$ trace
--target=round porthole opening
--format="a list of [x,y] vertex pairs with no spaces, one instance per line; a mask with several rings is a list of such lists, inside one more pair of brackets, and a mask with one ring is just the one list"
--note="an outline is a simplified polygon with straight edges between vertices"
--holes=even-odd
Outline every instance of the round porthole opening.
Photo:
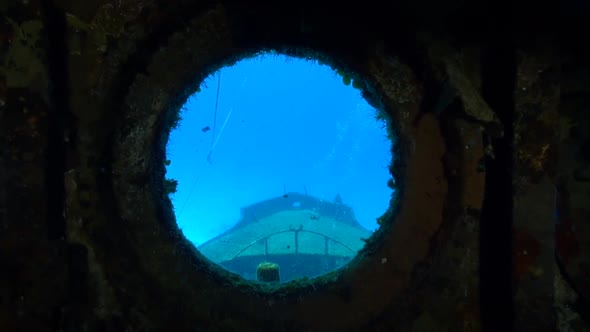
[[384,218],[390,215],[392,196],[395,192],[395,181],[391,176],[393,133],[385,113],[372,107],[362,96],[363,83],[344,70],[337,70],[316,60],[302,59],[267,51],[239,61],[232,66],[223,67],[206,78],[181,108],[179,124],[171,131],[166,148],[166,170],[165,189],[170,195],[177,223],[184,235],[209,260],[249,280],[272,283],[286,282],[303,277],[313,278],[345,266],[363,247]]

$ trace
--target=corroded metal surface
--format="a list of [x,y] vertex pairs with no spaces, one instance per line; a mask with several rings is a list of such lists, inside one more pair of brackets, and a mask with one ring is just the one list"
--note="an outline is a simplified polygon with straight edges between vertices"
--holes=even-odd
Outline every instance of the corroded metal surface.
[[547,50],[521,50],[517,55],[517,72],[515,89],[514,156],[515,163],[513,178],[514,201],[513,242],[513,270],[516,315],[515,330],[520,330],[534,326],[537,330],[557,325],[553,311],[553,292],[554,266],[554,244],[553,240],[557,154],[557,145],[559,138],[559,116],[558,109],[560,92],[559,77],[560,66],[555,54]]

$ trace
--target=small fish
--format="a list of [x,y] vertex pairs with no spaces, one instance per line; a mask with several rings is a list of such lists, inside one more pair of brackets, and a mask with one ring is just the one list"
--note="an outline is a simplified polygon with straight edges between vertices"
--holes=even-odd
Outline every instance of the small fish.
[[208,126],[204,126],[206,127],[202,128],[202,132],[204,132],[204,133],[210,130],[210,127]]

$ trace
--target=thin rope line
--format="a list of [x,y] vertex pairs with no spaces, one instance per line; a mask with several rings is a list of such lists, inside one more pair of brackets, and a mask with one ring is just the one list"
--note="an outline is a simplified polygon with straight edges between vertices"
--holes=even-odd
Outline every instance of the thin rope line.
[[[217,89],[216,94],[216,101],[215,106],[214,119],[212,141],[211,149],[209,155],[210,155],[214,147],[216,142],[215,137],[216,126],[216,122],[218,107],[219,95],[220,89],[221,73],[221,69],[219,72]],[[188,194],[179,212],[179,219],[182,214],[194,190],[195,186],[199,179],[199,173],[195,173],[195,179],[192,184]],[[224,124],[223,128],[225,126],[225,122]],[[231,115],[231,110],[230,113]],[[227,123],[227,118],[226,121]]]
[[221,75],[221,71],[220,69],[218,79],[218,83],[216,95],[216,99],[214,116],[214,120],[212,136],[212,148],[213,146],[215,141],[216,121],[218,108],[218,104],[220,88]]
[[[214,124],[212,141],[212,145],[208,155],[207,160],[210,164],[212,159],[211,158],[212,153],[225,127],[232,112],[233,108],[230,108],[228,115],[225,120],[223,125],[217,138],[215,138],[216,119],[217,115],[219,94],[220,88],[221,72],[220,70],[218,80],[218,84],[216,96],[216,100],[214,120]],[[202,175],[203,174],[197,173],[189,191],[189,193],[186,198],[178,214],[178,220],[181,216],[194,190],[197,183],[200,178],[198,175]],[[247,76],[242,83],[240,90],[242,90],[246,82]]]

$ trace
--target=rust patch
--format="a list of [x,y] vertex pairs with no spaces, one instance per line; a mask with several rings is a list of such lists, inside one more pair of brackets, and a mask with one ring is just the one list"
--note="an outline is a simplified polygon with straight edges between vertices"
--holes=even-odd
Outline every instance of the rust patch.
[[575,235],[572,220],[566,219],[556,224],[555,231],[555,242],[557,254],[562,261],[567,264],[569,260],[580,255],[580,248]]
[[514,265],[513,270],[514,274],[514,278],[518,281],[522,280],[527,274],[531,273],[533,276],[538,274],[538,269],[534,265],[535,262],[540,253],[540,243],[526,228],[517,228],[513,230],[514,238],[513,242],[514,244],[513,249]]
[[557,152],[552,141],[547,140],[557,133],[555,127],[547,125],[541,121],[532,121],[527,124],[527,127],[522,129],[518,142],[517,159],[522,167],[521,174],[527,174],[527,178],[536,183],[544,173],[554,174],[556,168]]
[[580,248],[575,233],[574,223],[570,214],[572,209],[569,205],[569,198],[570,194],[564,186],[559,186],[557,195],[556,196],[556,215],[557,221],[555,225],[555,248],[558,258],[566,265],[571,259],[580,255]]

